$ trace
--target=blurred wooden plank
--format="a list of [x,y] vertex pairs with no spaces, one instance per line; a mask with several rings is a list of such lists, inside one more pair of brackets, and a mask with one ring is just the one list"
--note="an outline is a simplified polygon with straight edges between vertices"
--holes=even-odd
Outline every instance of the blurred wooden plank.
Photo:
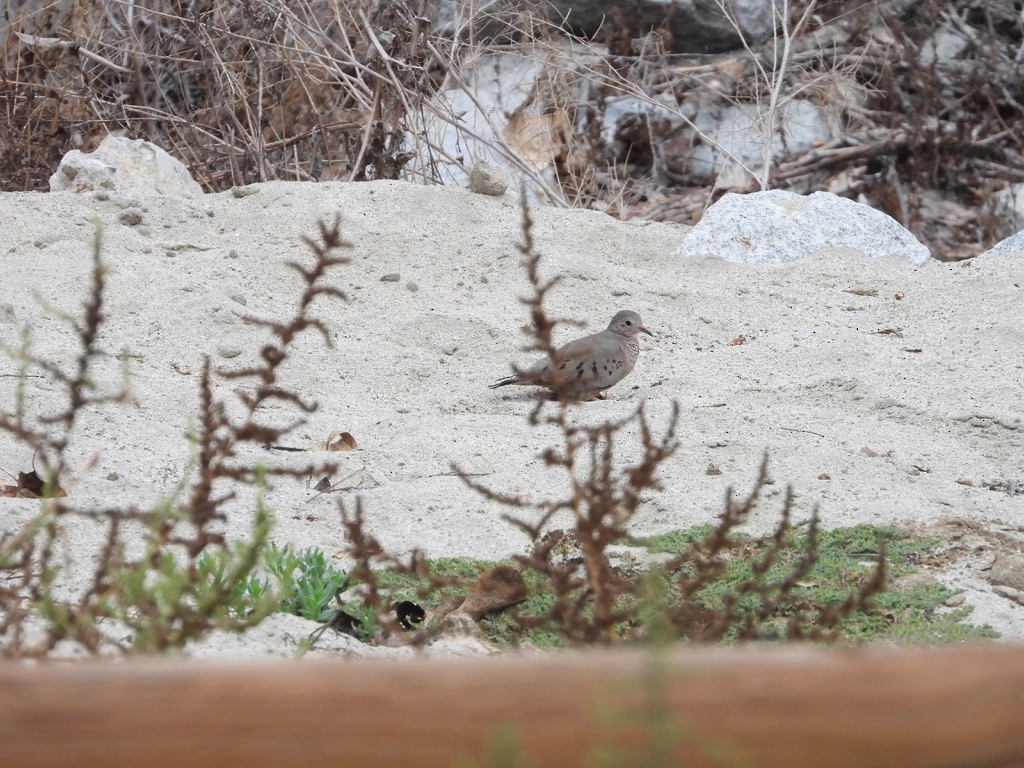
[[26,766],[215,766],[348,765],[364,767],[486,765],[502,732],[516,734],[519,754],[535,767],[597,765],[600,752],[649,744],[650,728],[669,737],[676,765],[751,766],[893,768],[1024,765],[1024,647],[990,645],[941,649],[828,651],[803,648],[741,649],[691,649],[660,656],[638,651],[596,651],[552,656],[433,661],[272,662],[228,665],[197,662],[150,661],[42,666],[0,665],[0,764]]

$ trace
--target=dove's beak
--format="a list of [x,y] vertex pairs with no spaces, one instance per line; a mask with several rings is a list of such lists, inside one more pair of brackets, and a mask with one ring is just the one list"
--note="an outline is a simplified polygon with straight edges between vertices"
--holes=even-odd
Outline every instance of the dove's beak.
[[642,332],[647,334],[653,337],[654,335],[652,332],[642,325],[638,327],[638,332]]

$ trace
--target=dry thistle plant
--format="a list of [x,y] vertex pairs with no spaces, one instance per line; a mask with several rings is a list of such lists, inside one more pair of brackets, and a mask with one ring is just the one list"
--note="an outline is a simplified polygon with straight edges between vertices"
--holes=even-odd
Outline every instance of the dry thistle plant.
[[[792,566],[776,568],[787,550],[792,550],[794,529],[791,519],[794,500],[792,487],[787,487],[778,525],[763,550],[754,558],[749,553],[751,541],[733,537],[734,529],[748,520],[768,483],[768,457],[766,453],[752,491],[742,500],[734,500],[732,488],[728,490],[724,509],[713,532],[706,539],[693,543],[688,551],[665,564],[667,593],[671,596],[661,620],[674,627],[678,635],[696,641],[707,642],[728,639],[753,640],[810,640],[830,642],[841,638],[841,621],[856,611],[869,607],[869,598],[885,589],[886,564],[884,541],[879,542],[881,556],[873,573],[838,604],[809,602],[800,595],[798,588],[811,572],[818,560],[818,511],[816,507],[808,524],[805,547]],[[697,598],[722,578],[730,562],[738,557],[749,559],[749,576],[721,596],[721,608],[710,609]]]
[[[445,590],[462,590],[468,585],[463,578],[439,575],[418,550],[411,551],[406,560],[386,552],[377,539],[367,531],[361,500],[357,499],[352,513],[339,503],[339,508],[345,533],[344,554],[354,563],[349,572],[352,582],[358,585],[358,594],[354,599],[349,595],[349,601],[358,603],[361,622],[371,624],[367,633],[374,642],[391,642],[419,647],[427,644],[442,632],[443,626],[440,620],[423,621],[423,612],[411,622],[404,618],[402,602],[396,599],[395,592],[407,590],[381,584],[380,574],[385,571],[392,577],[404,578],[415,585],[414,592],[417,599],[425,603]],[[337,625],[348,613],[340,606],[333,616],[325,622],[323,628]]]
[[[277,607],[274,596],[239,613],[235,594],[260,560],[272,523],[270,510],[259,500],[253,515],[251,538],[246,542],[228,542],[221,531],[226,506],[241,485],[262,487],[269,476],[304,478],[313,473],[333,473],[333,464],[294,468],[255,465],[237,459],[240,446],[273,443],[301,424],[301,415],[311,413],[317,406],[279,383],[279,371],[296,336],[310,329],[319,330],[330,346],[327,328],[310,313],[317,297],[345,299],[344,293],[323,283],[328,270],[349,262],[338,252],[350,246],[340,235],[340,217],[331,225],[320,223],[320,241],[305,240],[315,257],[312,267],[290,262],[305,284],[294,315],[287,321],[246,320],[267,327],[273,339],[262,348],[259,366],[221,374],[224,378],[254,383],[254,393],[240,396],[243,407],[240,417],[229,418],[225,402],[215,396],[209,359],[205,359],[200,380],[200,408],[195,479],[181,484],[177,494],[151,510],[132,506],[101,509],[78,507],[58,490],[72,463],[67,443],[82,413],[122,399],[122,392],[101,392],[93,382],[96,362],[107,354],[96,344],[104,313],[104,279],[99,232],[95,240],[91,291],[81,320],[72,325],[81,351],[69,369],[24,349],[19,353],[23,376],[37,369],[64,389],[64,409],[53,415],[37,415],[20,395],[16,412],[0,414],[0,428],[35,450],[44,482],[40,512],[17,531],[5,531],[0,546],[0,571],[7,577],[0,591],[0,654],[12,657],[44,657],[60,640],[72,641],[89,653],[155,651],[179,648],[215,627],[241,629],[256,623]],[[100,552],[76,554],[95,561],[91,582],[76,592],[60,582],[62,567],[55,550],[65,525],[72,519],[99,526],[107,532]],[[260,421],[260,407],[273,401],[294,408],[301,414],[294,423],[274,428]],[[112,631],[101,631],[101,623],[109,630],[128,629],[126,642],[114,640]]]
[[[506,515],[506,519],[528,535],[532,546],[531,554],[515,558],[522,567],[535,570],[548,580],[556,599],[546,615],[522,620],[534,626],[552,625],[569,640],[582,642],[611,641],[617,624],[626,618],[616,606],[625,586],[615,577],[605,555],[606,549],[629,538],[629,526],[647,491],[660,489],[656,469],[676,451],[675,429],[678,419],[678,405],[674,405],[666,433],[658,439],[652,433],[643,405],[620,421],[602,423],[594,427],[581,425],[572,417],[571,380],[561,378],[554,365],[553,403],[549,403],[547,394],[541,391],[529,416],[530,425],[552,425],[561,437],[561,445],[545,449],[540,455],[546,465],[564,470],[572,493],[562,499],[537,500],[503,494],[484,486],[456,468],[462,481],[488,499],[517,510],[529,510],[537,521],[529,522],[516,515]],[[522,205],[524,242],[519,245],[533,293],[522,301],[530,308],[534,340],[528,348],[554,359],[555,349],[551,333],[554,324],[543,307],[547,294],[558,282],[558,277],[543,281],[539,273],[540,258],[532,240],[532,222],[526,204]],[[552,542],[543,540],[543,531],[557,514],[569,512],[584,561],[581,575],[555,561]],[[636,465],[624,466],[615,458],[615,446],[630,426],[639,430],[643,453]]]

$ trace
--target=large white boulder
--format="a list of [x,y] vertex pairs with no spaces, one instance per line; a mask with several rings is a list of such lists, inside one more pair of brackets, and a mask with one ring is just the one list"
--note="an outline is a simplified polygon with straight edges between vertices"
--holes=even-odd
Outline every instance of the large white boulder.
[[49,183],[51,192],[68,190],[79,192],[105,190],[121,194],[168,195],[191,197],[203,195],[202,188],[192,179],[187,168],[161,148],[146,140],[136,140],[110,135],[105,138],[94,152],[88,154],[74,149],[64,156],[56,172],[50,178]]
[[691,256],[710,255],[738,263],[780,263],[793,261],[833,248],[861,251],[867,257],[901,257],[919,266],[930,259],[930,252],[914,235],[889,216],[877,210],[831,193],[819,192],[804,197],[781,189],[743,195],[730,193],[724,196],[706,212],[703,218],[685,237],[676,253]]
[[[746,103],[733,105],[712,103],[701,107],[693,121],[695,128],[709,140],[697,142],[686,152],[688,172],[698,177],[713,178],[726,162],[733,162],[732,158],[755,170],[760,170],[765,160],[765,142],[769,143],[768,161],[778,160],[788,154],[806,151],[834,139],[841,131],[839,115],[834,111],[805,100],[792,99],[782,102],[772,120],[767,119],[767,105]],[[681,135],[692,141],[686,131]]]

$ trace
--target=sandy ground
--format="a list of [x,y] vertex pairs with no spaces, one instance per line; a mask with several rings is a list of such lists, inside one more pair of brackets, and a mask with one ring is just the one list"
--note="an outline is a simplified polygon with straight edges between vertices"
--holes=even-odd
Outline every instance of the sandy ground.
[[[464,487],[452,473],[453,462],[498,491],[556,497],[565,480],[543,468],[537,454],[553,436],[526,423],[533,396],[524,388],[487,389],[487,384],[535,357],[521,352],[528,315],[518,298],[528,290],[517,250],[521,218],[515,200],[398,183],[346,184],[272,183],[190,200],[170,197],[98,199],[93,193],[1,194],[0,256],[6,280],[0,299],[0,341],[14,346],[27,325],[37,354],[70,361],[75,340],[56,312],[78,313],[88,287],[94,221],[102,222],[110,285],[101,345],[111,353],[128,352],[133,406],[100,408],[86,416],[71,445],[78,474],[67,490],[77,505],[152,504],[170,495],[187,470],[203,354],[230,369],[253,361],[265,336],[242,317],[289,318],[300,284],[284,262],[311,259],[300,237],[340,210],[354,261],[333,276],[351,301],[319,305],[336,347],[327,351],[314,334],[301,341],[287,368],[287,382],[321,407],[286,443],[310,447],[334,431],[350,431],[360,450],[338,456],[348,491],[318,495],[303,481],[278,481],[266,495],[279,521],[274,540],[336,552],[343,541],[336,504],[363,498],[371,531],[393,550],[496,558],[523,549],[525,538],[501,518],[504,510]],[[800,518],[817,505],[826,527],[868,523],[932,527],[964,520],[981,542],[942,575],[966,590],[976,616],[1013,638],[1024,638],[1024,608],[994,594],[983,576],[997,543],[1021,541],[1024,496],[1008,494],[997,484],[1024,479],[1022,419],[1024,256],[917,267],[898,260],[871,260],[839,251],[783,266],[750,266],[674,255],[689,230],[677,225],[619,222],[595,212],[537,209],[535,234],[547,273],[565,276],[548,307],[554,315],[583,321],[588,332],[601,329],[618,308],[636,309],[656,336],[644,339],[636,370],[603,401],[574,406],[573,416],[586,424],[622,415],[644,400],[654,426],[665,424],[673,400],[681,405],[680,450],[663,470],[664,491],[646,502],[635,532],[648,533],[711,522],[720,511],[727,486],[748,490],[766,450],[775,484],[750,525],[757,532],[774,527],[786,483],[796,488]],[[32,378],[27,394],[29,412],[45,412],[59,402],[52,382]],[[9,473],[29,467],[32,454],[6,435],[0,435],[0,462]],[[229,530],[244,536],[252,507],[251,494],[230,505]],[[32,502],[4,499],[0,515],[7,530],[32,513]],[[17,365],[0,363],[0,407],[12,408]],[[75,530],[65,553],[69,564],[95,544],[96,532]],[[309,456],[253,451],[251,460],[303,464]],[[122,364],[112,358],[97,377],[102,385],[117,388]],[[560,343],[581,332],[565,325],[555,335]],[[224,395],[238,384],[220,383]]]

